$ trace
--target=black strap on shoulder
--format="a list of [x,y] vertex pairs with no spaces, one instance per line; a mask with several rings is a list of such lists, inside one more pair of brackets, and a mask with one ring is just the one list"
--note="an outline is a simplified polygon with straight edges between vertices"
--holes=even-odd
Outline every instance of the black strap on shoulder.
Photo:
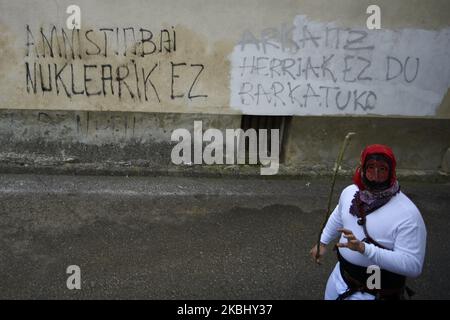
[[361,207],[360,208],[360,216],[359,216],[357,221],[358,225],[362,226],[365,237],[362,241],[364,242],[373,244],[381,248],[386,249],[388,249],[379,243],[369,235],[366,224],[366,217],[368,214],[367,215]]

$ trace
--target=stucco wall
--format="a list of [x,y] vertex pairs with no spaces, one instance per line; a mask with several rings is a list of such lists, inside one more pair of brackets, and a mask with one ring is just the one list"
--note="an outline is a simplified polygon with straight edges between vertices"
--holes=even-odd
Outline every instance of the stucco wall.
[[[394,115],[428,117],[450,117],[449,99],[444,99],[449,87],[450,67],[447,62],[450,56],[449,1],[412,1],[408,0],[382,1],[341,0],[337,1],[244,0],[212,1],[200,0],[178,1],[77,1],[81,11],[81,30],[74,32],[66,27],[66,8],[73,2],[44,0],[35,2],[0,0],[0,73],[0,108],[24,109],[122,111],[232,114],[339,115]],[[368,30],[366,9],[372,3],[381,7],[381,30]]]
[[[221,130],[225,137],[225,129],[241,127],[241,115],[219,115],[197,114],[70,111],[24,110],[2,110],[0,114],[0,170],[17,172],[43,170],[47,172],[67,172],[136,174],[181,173],[210,174],[259,174],[259,165],[174,165],[171,161],[171,153],[176,142],[171,142],[171,134],[175,129],[186,128],[193,136],[194,121],[202,121],[203,130],[214,128]],[[392,146],[398,161],[398,168],[403,175],[426,174],[434,175],[440,171],[448,172],[445,155],[450,145],[450,121],[446,119],[390,119],[355,117],[357,118],[315,117],[304,116],[292,118],[285,138],[283,160],[278,174],[322,174],[331,172],[342,141],[347,132],[352,131],[358,133],[352,140],[343,160],[342,169],[351,171],[358,163],[360,153],[365,144],[382,143]]]

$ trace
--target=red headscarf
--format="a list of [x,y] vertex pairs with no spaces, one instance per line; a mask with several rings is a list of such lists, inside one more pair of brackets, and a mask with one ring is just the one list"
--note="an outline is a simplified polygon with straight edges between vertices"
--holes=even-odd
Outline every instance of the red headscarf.
[[362,181],[361,173],[361,169],[364,168],[367,157],[373,154],[380,154],[384,156],[390,160],[390,182],[389,187],[393,186],[396,180],[396,161],[395,157],[391,148],[385,145],[378,144],[374,144],[366,147],[362,152],[359,166],[356,169],[355,173],[353,177],[353,182],[357,185],[360,190],[364,190],[367,188]]

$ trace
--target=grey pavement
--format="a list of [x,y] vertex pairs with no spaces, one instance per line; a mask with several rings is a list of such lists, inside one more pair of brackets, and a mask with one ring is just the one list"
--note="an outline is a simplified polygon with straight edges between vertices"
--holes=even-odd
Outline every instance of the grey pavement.
[[[333,251],[329,251],[323,265],[317,267],[307,254],[315,242],[322,222],[330,186],[330,177],[306,177],[294,179],[255,178],[147,177],[122,177],[2,174],[0,180],[0,298],[7,299],[322,299],[327,278],[336,261]],[[428,229],[427,253],[423,275],[408,282],[417,293],[415,299],[450,299],[450,293],[450,182],[428,182],[409,180],[401,182],[403,191],[414,201],[421,211]],[[78,265],[81,269],[81,290],[68,290],[66,268],[70,265]],[[350,182],[349,178],[340,177],[336,185],[334,197]]]

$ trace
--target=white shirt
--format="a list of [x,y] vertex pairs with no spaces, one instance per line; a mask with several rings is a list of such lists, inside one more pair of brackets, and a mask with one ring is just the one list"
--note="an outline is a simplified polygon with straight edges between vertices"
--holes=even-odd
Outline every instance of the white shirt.
[[[416,277],[421,274],[424,260],[426,244],[426,228],[419,210],[407,196],[400,191],[384,205],[366,216],[366,226],[368,234],[375,240],[389,250],[378,247],[372,244],[365,243],[365,250],[363,254],[346,248],[339,249],[342,256],[348,261],[357,265],[366,267],[372,265],[376,265],[383,269],[408,277]],[[339,236],[337,229],[342,228],[351,230],[357,239],[361,240],[365,238],[363,227],[357,224],[357,217],[352,215],[349,210],[354,195],[359,188],[355,185],[350,185],[343,190],[337,206],[330,216],[321,236],[321,243],[328,244]],[[348,242],[342,235],[339,242]]]

